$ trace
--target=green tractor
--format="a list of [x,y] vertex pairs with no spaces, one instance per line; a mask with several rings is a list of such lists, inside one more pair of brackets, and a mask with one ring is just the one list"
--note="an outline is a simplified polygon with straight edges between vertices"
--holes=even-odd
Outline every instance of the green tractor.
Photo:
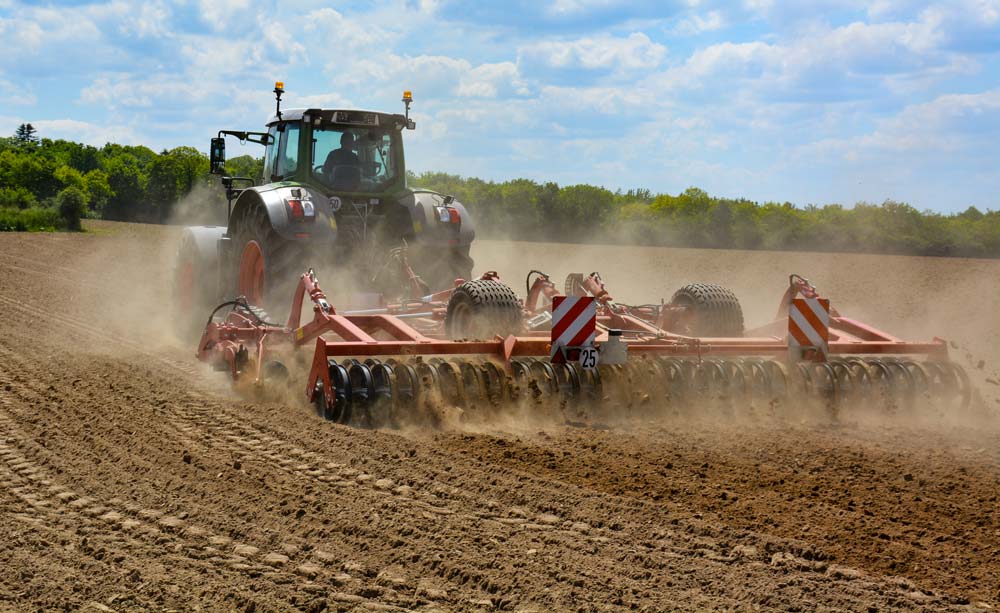
[[281,317],[300,274],[313,267],[323,278],[328,292],[344,305],[357,296],[393,300],[454,287],[456,279],[471,279],[473,263],[469,251],[476,232],[468,211],[452,197],[407,186],[402,134],[404,129],[416,129],[409,115],[412,95],[404,92],[405,115],[349,109],[281,109],[282,82],[275,86],[276,112],[267,123],[267,132],[220,131],[211,142],[210,161],[213,174],[225,175],[225,138],[229,136],[264,146],[264,168],[262,178],[221,176],[228,198],[227,225],[185,227],[180,244],[175,279],[179,313],[200,317],[219,302],[241,296],[275,316]]

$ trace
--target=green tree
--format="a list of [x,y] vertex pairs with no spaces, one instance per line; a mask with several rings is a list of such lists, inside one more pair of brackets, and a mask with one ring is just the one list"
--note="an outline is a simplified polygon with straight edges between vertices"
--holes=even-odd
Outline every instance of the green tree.
[[95,147],[65,140],[58,140],[42,139],[38,152],[42,155],[54,160],[59,164],[69,166],[84,174],[100,167],[100,151]]
[[59,192],[56,198],[56,203],[59,213],[63,220],[68,230],[75,231],[81,231],[81,219],[86,211],[87,203],[86,196],[82,190],[75,186],[70,186]]
[[60,183],[62,187],[75,187],[82,190],[85,189],[83,176],[79,171],[72,167],[64,165],[57,168],[54,174],[55,179]]
[[197,185],[209,185],[210,179],[208,159],[194,148],[188,147],[179,147],[172,150],[162,152],[150,165],[146,194],[151,214],[147,221],[164,222],[169,218],[173,205],[190,192]]
[[15,139],[22,144],[33,144],[38,142],[38,138],[36,134],[37,131],[31,123],[23,123],[18,126],[15,135]]
[[102,210],[104,219],[121,220],[144,219],[145,205],[145,186],[146,178],[141,168],[140,162],[132,155],[123,153],[102,161],[103,170],[106,174],[110,195]]
[[0,185],[23,187],[35,195],[37,199],[44,200],[53,197],[61,189],[62,185],[55,175],[58,165],[51,159],[20,150],[9,149],[0,152]]
[[37,205],[37,198],[29,191],[23,187],[19,186],[13,187],[4,187],[0,188],[0,208],[15,208],[23,210]]
[[[546,224],[549,232],[554,233],[563,230],[585,238],[604,228],[606,222],[612,218],[615,197],[613,193],[604,188],[581,184],[581,185],[566,186],[559,189],[555,207],[555,224]],[[566,238],[572,238],[571,234]]]
[[226,161],[226,172],[231,176],[247,177],[258,181],[263,174],[263,158],[255,158],[250,155],[242,155],[230,159]]
[[83,185],[89,205],[89,209],[99,216],[110,199],[113,194],[109,182],[109,177],[104,171],[95,169],[88,172],[83,176]]

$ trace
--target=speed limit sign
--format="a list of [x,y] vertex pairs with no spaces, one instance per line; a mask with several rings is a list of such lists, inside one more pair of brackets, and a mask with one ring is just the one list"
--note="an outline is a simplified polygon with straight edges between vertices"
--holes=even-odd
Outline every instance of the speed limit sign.
[[596,347],[591,345],[580,348],[580,355],[579,362],[581,367],[585,369],[593,369],[597,367],[599,359],[598,351]]

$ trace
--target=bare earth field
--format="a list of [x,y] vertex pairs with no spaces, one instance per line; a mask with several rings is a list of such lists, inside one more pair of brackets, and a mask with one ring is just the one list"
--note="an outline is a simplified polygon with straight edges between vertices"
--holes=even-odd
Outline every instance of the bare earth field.
[[1000,379],[1000,262],[850,255],[720,251],[481,242],[476,251],[477,270],[496,269],[520,292],[527,270],[539,267],[558,279],[568,272],[601,271],[617,299],[649,303],[697,280],[728,284],[743,298],[749,326],[771,318],[791,271],[810,277],[841,311],[907,337],[946,337],[981,389],[976,411],[910,419],[905,413],[838,425],[806,420],[699,417],[580,428],[515,417],[486,427],[367,432],[322,422],[302,403],[255,402],[232,393],[221,376],[203,369],[170,331],[171,228],[104,223],[81,235],[0,234],[0,610],[419,611],[515,610],[984,611],[1000,607],[1000,387],[986,381]]

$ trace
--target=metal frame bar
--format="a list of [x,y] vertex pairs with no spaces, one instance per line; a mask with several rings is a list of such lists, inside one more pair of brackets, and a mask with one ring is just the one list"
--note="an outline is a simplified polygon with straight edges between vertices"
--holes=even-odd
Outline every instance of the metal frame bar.
[[[233,310],[222,323],[209,322],[199,344],[197,358],[229,370],[233,378],[240,378],[243,358],[252,346],[256,355],[255,380],[260,383],[263,364],[269,353],[283,347],[297,347],[314,342],[315,350],[306,392],[311,398],[317,382],[323,382],[326,393],[332,394],[327,359],[388,356],[472,355],[495,358],[510,367],[511,357],[549,357],[551,346],[549,335],[542,331],[488,340],[456,341],[446,338],[442,323],[451,289],[416,300],[351,314],[338,314],[321,289],[313,272],[303,274],[293,296],[292,311],[285,327],[262,324],[243,310]],[[697,338],[672,333],[644,318],[664,315],[651,308],[616,305],[601,284],[587,290],[600,291],[604,301],[599,307],[597,345],[607,341],[609,329],[624,330],[623,340],[632,354],[683,357],[765,357],[788,360],[788,345],[783,335],[787,322],[780,319],[749,332],[758,336],[739,338]],[[922,342],[906,342],[866,324],[840,316],[831,317],[829,355],[924,355],[936,358],[947,358],[947,343],[939,338]],[[543,303],[555,292],[554,285],[546,278],[539,278],[528,294],[536,312],[548,307]],[[816,294],[806,282],[795,278],[782,300],[789,300],[799,292]],[[301,311],[307,295],[313,304],[313,320],[301,326]],[[389,341],[376,338],[378,334],[389,336]]]

